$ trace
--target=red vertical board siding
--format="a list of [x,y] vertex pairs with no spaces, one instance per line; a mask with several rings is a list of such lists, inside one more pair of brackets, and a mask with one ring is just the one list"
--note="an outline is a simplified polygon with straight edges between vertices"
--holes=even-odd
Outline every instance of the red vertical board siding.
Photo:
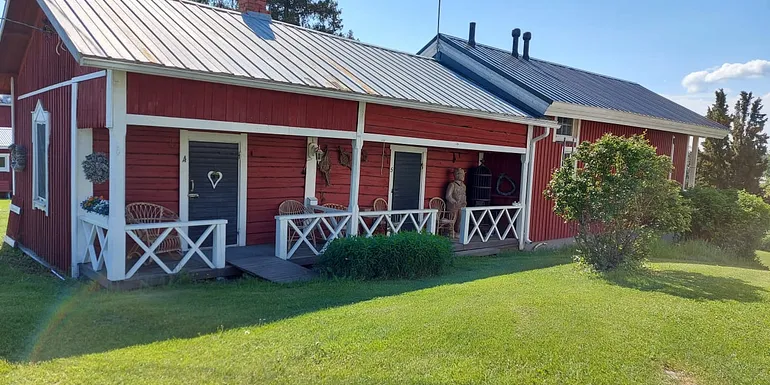
[[[62,87],[17,102],[15,112],[16,128],[14,142],[28,148],[27,165],[24,171],[16,173],[17,193],[13,200],[22,210],[17,240],[54,266],[65,271],[70,271],[70,201],[69,197],[70,173],[70,135],[71,87]],[[55,35],[47,35],[33,30],[20,72],[16,80],[16,93],[21,95],[97,70],[79,66],[67,51],[56,47],[61,40]],[[39,100],[50,114],[49,161],[49,214],[32,208],[32,172],[34,165],[32,150],[31,114]],[[79,95],[86,101],[95,102],[102,99],[102,104],[97,107],[84,108],[82,119],[91,123],[98,123],[98,108],[104,109],[103,96],[91,95],[87,86]]]
[[[554,143],[551,136],[537,143],[535,167],[535,174],[533,178],[533,197],[530,230],[532,240],[536,242],[571,237],[573,233],[569,226],[553,213],[553,203],[543,198],[543,192],[547,186],[552,174],[560,165],[562,147],[560,143]],[[672,140],[674,144],[674,170],[672,178],[683,184],[686,154],[689,139],[687,135],[649,129],[583,120],[580,124],[580,140],[593,142],[601,138],[604,134],[609,133],[620,136],[627,136],[643,134],[654,147],[659,155],[671,156]]]
[[79,128],[106,128],[106,77],[102,77],[78,83],[78,95],[77,118]]
[[365,133],[415,137],[419,138],[517,147],[526,147],[526,139],[527,127],[524,125],[470,117],[409,109],[372,104],[367,104]]
[[[359,208],[371,208],[375,199],[380,198],[389,199],[389,188],[391,148],[389,144],[366,142],[363,148],[359,194]],[[436,148],[427,148],[427,164],[425,170],[425,208],[432,197],[444,197],[446,186],[453,178],[453,169],[459,167],[467,170],[477,165],[479,156],[477,151],[451,150]],[[319,145],[322,149],[326,148],[329,153],[332,166],[330,177],[331,184],[327,186],[323,175],[319,169],[316,184],[316,195],[320,204],[333,203],[345,205],[349,205],[351,170],[339,163],[339,147],[345,152],[350,153],[352,145],[352,141],[320,138]]]
[[304,170],[307,152],[306,138],[283,136],[250,134],[248,140],[248,170],[247,233],[247,244],[262,244],[275,242],[275,217],[278,213],[279,204],[288,198],[303,202],[304,196],[305,175]]
[[127,77],[127,113],[135,114],[237,122],[348,131],[356,131],[357,106],[356,102],[258,89],[175,78],[129,73]]
[[10,106],[0,105],[0,127],[11,127],[11,110]]
[[[147,202],[158,204],[168,208],[175,212],[179,211],[179,156],[180,138],[178,129],[132,126],[128,126],[126,140],[126,203]],[[102,152],[109,155],[109,131],[105,129],[94,129],[93,134],[94,146],[94,152]],[[94,185],[94,195],[109,199],[109,180],[105,183]]]

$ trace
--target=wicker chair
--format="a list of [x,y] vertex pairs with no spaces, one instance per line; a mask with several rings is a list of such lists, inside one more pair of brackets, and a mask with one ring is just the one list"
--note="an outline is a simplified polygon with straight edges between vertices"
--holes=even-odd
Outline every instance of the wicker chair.
[[373,203],[372,210],[375,211],[388,211],[388,204],[386,199],[382,198],[376,198]]
[[[288,215],[311,214],[314,212],[300,202],[295,200],[285,200],[279,206],[279,215]],[[289,248],[295,240],[299,238],[299,234],[291,227],[289,227],[288,240]],[[305,220],[300,223],[294,222],[301,231],[303,231],[311,224],[312,220]],[[316,243],[315,238],[315,231],[311,231],[309,236],[314,244]]]
[[441,197],[434,197],[429,202],[429,208],[438,210],[437,219],[437,234],[448,233],[451,238],[456,238],[455,229],[456,217],[455,213],[449,212],[446,209],[446,203]]
[[[174,212],[162,206],[150,203],[142,202],[127,204],[125,211],[126,221],[127,224],[143,224],[173,222],[179,221],[178,215]],[[182,241],[178,233],[172,231],[161,243],[154,251],[156,255],[167,254],[177,258],[181,257]],[[135,230],[136,234],[148,247],[154,243],[166,229],[162,228],[160,229],[153,229]],[[127,254],[127,259],[137,258],[144,254],[144,250],[136,243]],[[146,264],[151,263],[152,259],[147,259]]]

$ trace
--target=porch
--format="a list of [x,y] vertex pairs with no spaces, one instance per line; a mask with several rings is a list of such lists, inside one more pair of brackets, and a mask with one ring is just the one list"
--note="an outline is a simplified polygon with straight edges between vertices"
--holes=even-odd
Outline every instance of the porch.
[[[232,247],[226,249],[226,267],[213,269],[200,259],[191,260],[176,274],[169,274],[157,264],[142,265],[132,277],[119,281],[109,281],[105,268],[94,270],[93,264],[87,263],[80,264],[79,268],[82,275],[105,288],[119,290],[131,290],[167,284],[174,279],[207,280],[214,279],[231,279],[240,277],[245,274],[278,283],[286,283],[313,279],[317,274],[311,269],[317,258],[308,247],[301,248],[292,259],[287,261],[275,257],[275,244],[264,244],[259,245]],[[494,255],[504,251],[518,248],[518,241],[514,239],[492,240],[485,242],[478,238],[465,245],[458,240],[454,244],[455,256],[481,256]],[[178,263],[176,259],[165,257],[160,259],[167,265]],[[204,250],[204,254],[209,255],[210,250]]]

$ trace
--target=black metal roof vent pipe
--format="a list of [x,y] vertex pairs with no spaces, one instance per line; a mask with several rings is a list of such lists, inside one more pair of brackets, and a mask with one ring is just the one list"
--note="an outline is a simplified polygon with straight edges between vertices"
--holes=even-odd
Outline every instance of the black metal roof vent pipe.
[[519,38],[521,35],[521,30],[518,28],[516,28],[512,30],[513,43],[512,54],[515,58],[519,58],[518,48],[519,42]]
[[475,22],[471,22],[469,28],[469,32],[468,45],[472,47],[476,47],[475,34],[476,28],[476,24]]
[[531,33],[526,31],[523,35],[524,44],[523,53],[523,59],[528,60],[530,59],[529,52],[529,48],[531,37]]

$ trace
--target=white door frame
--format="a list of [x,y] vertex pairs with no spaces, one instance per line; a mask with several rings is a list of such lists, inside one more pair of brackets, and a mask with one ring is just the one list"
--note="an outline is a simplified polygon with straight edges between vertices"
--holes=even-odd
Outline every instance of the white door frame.
[[189,221],[189,215],[189,142],[194,141],[224,143],[234,143],[239,145],[239,170],[238,209],[238,220],[237,227],[238,237],[237,246],[246,246],[246,240],[247,192],[248,168],[248,134],[244,133],[238,134],[231,134],[200,132],[196,131],[180,130],[180,168],[179,191],[179,215],[181,221]]
[[421,154],[421,163],[422,161],[420,180],[420,186],[419,195],[420,193],[419,209],[424,209],[426,181],[427,153],[427,148],[423,147],[418,147],[398,145],[390,145],[390,166],[389,177],[388,200],[388,209],[392,210],[393,187],[395,164],[395,152],[402,152],[417,153]]

